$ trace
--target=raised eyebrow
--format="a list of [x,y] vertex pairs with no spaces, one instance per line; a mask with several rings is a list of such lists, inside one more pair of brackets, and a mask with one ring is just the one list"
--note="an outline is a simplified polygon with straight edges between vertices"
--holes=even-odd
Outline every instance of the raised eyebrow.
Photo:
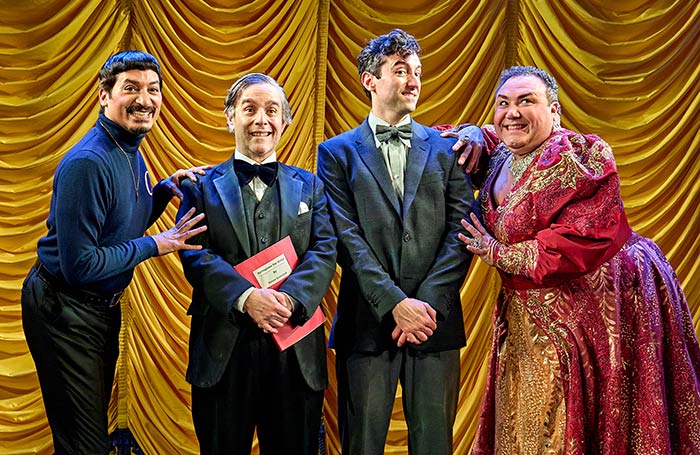
[[[255,104],[255,105],[259,104],[256,99],[252,98],[244,98],[240,100],[240,105],[242,106],[250,104]],[[264,107],[274,106],[277,107],[281,106],[281,103],[277,101],[273,100],[272,100],[265,103]]]
[[[395,68],[400,65],[403,66],[410,67],[409,63],[405,60],[396,60],[391,66],[392,69]],[[418,65],[415,69],[416,70],[421,70],[422,72],[422,65]]]
[[[517,99],[521,99],[533,96],[535,94],[532,92],[527,92],[529,93],[522,94],[515,97]],[[504,94],[500,93],[498,93],[497,96],[497,98],[504,99],[509,99],[510,97]]]
[[[125,79],[124,80],[124,85],[129,84],[139,86],[141,85],[140,81],[135,80],[127,78]],[[158,80],[152,80],[154,81],[147,82],[146,85],[151,86],[156,85],[160,85],[160,81]]]

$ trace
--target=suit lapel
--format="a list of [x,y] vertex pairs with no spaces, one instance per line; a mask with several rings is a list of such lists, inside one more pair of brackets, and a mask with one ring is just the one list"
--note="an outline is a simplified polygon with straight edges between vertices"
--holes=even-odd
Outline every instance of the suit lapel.
[[279,163],[278,174],[278,179],[280,194],[281,213],[280,232],[280,238],[284,238],[286,235],[290,234],[295,224],[301,200],[302,190],[303,186],[302,182],[296,179],[294,171],[282,163]]
[[221,199],[226,212],[237,236],[247,256],[251,257],[250,243],[242,197],[240,184],[233,168],[233,159],[230,159],[219,167],[221,174],[213,179],[213,183]]
[[427,135],[423,128],[414,121],[412,121],[413,127],[413,135],[411,141],[411,147],[408,153],[404,178],[403,213],[404,219],[414,199],[430,152],[430,148],[427,141]]
[[359,130],[360,137],[355,144],[358,154],[367,167],[398,216],[402,216],[398,197],[393,187],[387,167],[381,152],[376,146],[374,136],[366,119]]

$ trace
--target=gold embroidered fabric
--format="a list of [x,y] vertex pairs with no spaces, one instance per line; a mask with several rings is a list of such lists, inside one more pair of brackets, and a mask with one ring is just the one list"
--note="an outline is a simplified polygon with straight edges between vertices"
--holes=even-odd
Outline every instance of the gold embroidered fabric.
[[496,382],[496,454],[541,455],[563,454],[565,426],[565,405],[560,375],[559,363],[554,346],[540,329],[532,321],[519,298],[514,298],[506,312],[508,335],[498,356],[498,372]]

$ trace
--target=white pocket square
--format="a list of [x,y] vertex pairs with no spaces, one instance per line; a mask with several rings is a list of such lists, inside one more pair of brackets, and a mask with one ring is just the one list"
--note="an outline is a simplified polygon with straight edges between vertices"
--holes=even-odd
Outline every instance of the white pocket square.
[[301,215],[309,211],[309,209],[308,205],[304,202],[302,201],[299,206],[298,213],[298,215]]

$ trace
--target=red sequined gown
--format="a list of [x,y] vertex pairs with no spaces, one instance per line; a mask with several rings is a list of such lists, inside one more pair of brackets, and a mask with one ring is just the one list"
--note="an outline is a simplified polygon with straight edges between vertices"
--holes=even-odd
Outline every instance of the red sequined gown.
[[490,143],[491,161],[480,196],[485,226],[503,246],[495,257],[504,284],[494,311],[494,333],[488,377],[473,454],[591,454],[700,454],[700,353],[690,313],[677,276],[655,243],[632,232],[627,222],[619,189],[619,179],[611,147],[595,135],[584,135],[562,129],[555,132],[534,153],[532,161],[500,206],[492,199],[494,177],[511,155],[492,130],[484,129]]

